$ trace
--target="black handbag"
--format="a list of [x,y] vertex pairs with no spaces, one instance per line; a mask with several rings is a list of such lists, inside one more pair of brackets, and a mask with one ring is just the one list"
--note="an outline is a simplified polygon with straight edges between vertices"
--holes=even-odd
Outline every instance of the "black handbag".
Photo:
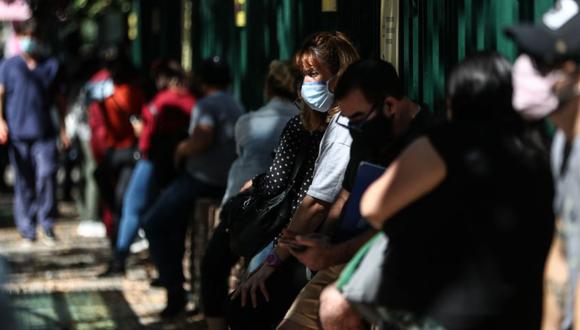
[[232,197],[223,205],[220,215],[221,219],[225,224],[230,235],[230,249],[237,255],[249,258],[253,257],[276,237],[288,223],[292,215],[292,199],[289,195],[297,184],[296,179],[306,157],[308,138],[305,136],[295,162],[291,178],[286,189],[275,196],[267,197],[258,193],[253,188]]

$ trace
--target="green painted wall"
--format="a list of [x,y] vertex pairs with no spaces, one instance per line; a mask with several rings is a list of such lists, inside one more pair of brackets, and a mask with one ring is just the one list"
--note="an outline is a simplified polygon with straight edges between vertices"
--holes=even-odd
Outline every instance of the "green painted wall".
[[522,21],[538,20],[544,12],[553,5],[554,0],[401,0],[401,47],[400,52],[403,78],[409,95],[414,99],[424,102],[437,112],[444,111],[444,100],[445,78],[455,63],[471,53],[481,50],[496,50],[513,60],[516,55],[517,50],[512,42],[504,36],[503,31],[506,27]]
[[[338,11],[334,13],[322,13],[320,0],[246,0],[247,26],[242,28],[234,27],[234,0],[191,0],[193,10],[191,40],[194,72],[202,59],[214,55],[219,55],[227,59],[232,68],[234,79],[232,90],[249,111],[258,108],[263,102],[262,87],[268,63],[273,59],[290,59],[295,49],[307,35],[320,30],[339,30],[345,32],[352,38],[364,57],[379,57],[380,41],[380,2],[389,0],[337,0]],[[514,46],[503,34],[504,28],[517,22],[537,20],[541,14],[553,5],[554,0],[400,0],[400,8],[400,71],[409,95],[414,99],[424,102],[436,111],[443,111],[445,78],[452,66],[467,55],[478,50],[494,49],[513,59],[517,51]],[[171,56],[180,59],[180,1],[146,0],[133,0],[134,4],[140,3],[140,56],[145,65],[157,56]],[[159,7],[162,13],[161,30],[156,33],[151,26],[152,12]]]
[[136,65],[144,70],[148,69],[154,60],[165,57],[180,60],[181,52],[181,6],[180,1],[152,0],[133,0],[132,11],[138,15],[138,34],[137,39],[133,41],[133,59]]
[[233,92],[238,96],[248,110],[257,109],[263,102],[263,83],[268,64],[273,59],[291,59],[293,53],[305,37],[314,32],[322,30],[341,30],[350,35],[354,40],[358,40],[357,45],[368,56],[378,56],[379,14],[380,0],[363,0],[364,5],[356,1],[338,0],[338,13],[322,13],[320,0],[246,0],[247,26],[242,28],[234,27],[234,17],[233,0],[193,0],[193,25],[192,42],[194,58],[193,63],[193,72],[202,59],[214,55],[219,55],[227,59],[234,72]]

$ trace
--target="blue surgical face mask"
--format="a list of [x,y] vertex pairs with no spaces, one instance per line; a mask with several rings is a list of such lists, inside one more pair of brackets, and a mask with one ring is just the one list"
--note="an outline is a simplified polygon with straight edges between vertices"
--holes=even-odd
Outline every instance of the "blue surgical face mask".
[[302,98],[309,107],[314,110],[320,112],[326,112],[330,109],[334,102],[334,95],[329,89],[328,85],[328,81],[323,82],[303,82],[301,89],[301,94]]
[[32,54],[37,53],[39,49],[39,45],[37,41],[34,39],[30,37],[21,37],[19,41],[19,46],[21,51],[28,54]]
[[112,95],[113,95],[114,91],[114,84],[111,78],[106,80],[95,82],[89,83],[86,88],[88,93],[87,95],[90,101],[101,101],[107,98]]

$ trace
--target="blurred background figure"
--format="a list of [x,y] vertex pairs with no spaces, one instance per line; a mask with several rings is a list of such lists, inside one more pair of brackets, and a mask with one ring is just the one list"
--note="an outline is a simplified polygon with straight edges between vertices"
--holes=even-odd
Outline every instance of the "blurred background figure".
[[139,115],[144,102],[144,95],[141,89],[136,72],[124,49],[120,47],[113,47],[108,50],[106,67],[94,75],[91,81],[96,82],[101,82],[101,100],[92,102],[89,108],[89,122],[91,129],[91,145],[97,165],[95,175],[101,198],[102,212],[102,218],[113,246],[115,244],[118,224],[121,211],[123,198],[134,166],[139,157],[137,146],[138,138],[131,123],[131,118]]
[[93,134],[98,134],[98,129],[93,133],[95,115],[90,115],[91,110],[96,110],[93,105],[104,100],[113,94],[114,86],[110,73],[104,68],[107,59],[110,55],[106,50],[96,56],[96,72],[88,71],[89,76],[87,80],[82,82],[82,87],[76,97],[76,101],[71,106],[67,119],[67,130],[71,139],[77,139],[80,162],[80,172],[81,176],[78,196],[76,203],[79,214],[81,220],[77,229],[77,234],[84,237],[106,237],[106,229],[102,221],[101,214],[99,189],[94,175],[97,168],[97,160],[94,147],[96,142],[93,138]]
[[[539,329],[542,315],[542,274],[553,231],[552,197],[553,189],[548,158],[544,148],[531,139],[526,125],[511,107],[512,89],[511,64],[503,57],[493,52],[475,54],[462,61],[452,70],[447,87],[449,122],[435,128],[413,142],[365,192],[361,201],[361,214],[376,228],[384,231],[389,239],[386,256],[383,264],[380,291],[378,301],[385,327],[431,329]],[[334,313],[323,308],[326,294],[322,293],[321,324],[329,329],[341,328],[327,317]]]
[[236,124],[235,131],[237,158],[232,165],[229,172],[227,188],[223,200],[225,202],[230,197],[239,192],[245,182],[257,175],[265,172],[272,162],[274,149],[278,142],[282,131],[289,119],[298,114],[298,108],[293,103],[296,98],[296,86],[298,73],[289,62],[283,62],[276,60],[270,63],[264,89],[264,93],[267,101],[265,105],[256,111],[248,113],[240,117]]
[[[10,163],[15,172],[14,205],[14,216],[19,232],[27,245],[33,242],[37,239],[36,223],[42,225],[44,242],[54,244],[56,237],[54,231],[54,218],[56,214],[56,173],[58,166],[57,137],[60,131],[61,146],[68,147],[69,141],[64,128],[64,116],[66,112],[66,106],[59,79],[59,64],[57,60],[48,56],[47,49],[40,32],[42,29],[33,18],[15,25],[15,29],[22,53],[4,61],[0,69],[0,144],[9,143]],[[57,106],[59,112],[58,125],[53,122],[50,111],[53,104]]]
[[149,244],[150,253],[159,273],[160,284],[167,290],[167,304],[160,316],[164,318],[175,317],[184,311],[187,304],[186,294],[184,287],[183,259],[185,250],[185,240],[189,217],[195,210],[196,201],[201,198],[222,199],[227,182],[228,170],[236,157],[234,134],[235,123],[245,110],[228,91],[231,80],[230,68],[220,57],[214,56],[203,61],[198,72],[200,78],[203,94],[192,111],[188,138],[178,144],[174,154],[174,166],[182,171],[167,187],[143,217],[143,224]]
[[[256,111],[242,115],[236,124],[235,131],[237,158],[232,165],[229,172],[226,192],[223,199],[224,203],[231,197],[236,195],[247,181],[262,173],[266,173],[272,163],[276,147],[284,149],[286,145],[280,145],[281,136],[284,131],[288,132],[287,126],[293,117],[295,123],[299,123],[298,109],[293,103],[297,96],[296,89],[299,75],[290,63],[276,60],[270,63],[264,89],[265,96],[268,101],[264,106]],[[227,294],[227,278],[233,265],[239,258],[233,255],[227,245],[228,237],[223,223],[216,228],[204,254],[201,270],[202,304],[210,330],[221,329],[225,327],[224,304]]]
[[125,193],[117,238],[113,251],[113,258],[108,268],[101,276],[108,276],[124,274],[126,260],[141,223],[141,217],[157,198],[162,190],[172,181],[176,174],[176,169],[173,163],[173,155],[177,144],[188,136],[187,131],[191,112],[195,104],[195,98],[188,92],[184,73],[179,63],[173,60],[160,60],[153,68],[153,74],[158,92],[150,103],[142,109],[141,121],[134,121],[134,128],[139,136],[139,150],[141,158],[138,160]]
[[542,329],[580,329],[580,246],[580,160],[579,156],[580,116],[580,41],[578,34],[580,27],[580,3],[572,0],[557,1],[556,7],[542,15],[542,22],[535,24],[517,25],[507,29],[507,33],[523,53],[515,60],[513,74],[514,87],[513,106],[525,119],[534,122],[547,118],[554,123],[557,129],[553,140],[551,152],[552,174],[555,181],[556,192],[554,202],[554,210],[556,214],[556,230],[547,262],[544,278],[544,309]]

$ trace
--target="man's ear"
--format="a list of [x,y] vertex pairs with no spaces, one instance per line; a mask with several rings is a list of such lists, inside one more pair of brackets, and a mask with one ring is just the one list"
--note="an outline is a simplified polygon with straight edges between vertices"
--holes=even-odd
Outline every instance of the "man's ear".
[[391,96],[387,96],[384,100],[384,104],[387,105],[383,107],[383,111],[386,116],[390,117],[394,115],[396,107],[400,101],[400,100],[397,99]]

